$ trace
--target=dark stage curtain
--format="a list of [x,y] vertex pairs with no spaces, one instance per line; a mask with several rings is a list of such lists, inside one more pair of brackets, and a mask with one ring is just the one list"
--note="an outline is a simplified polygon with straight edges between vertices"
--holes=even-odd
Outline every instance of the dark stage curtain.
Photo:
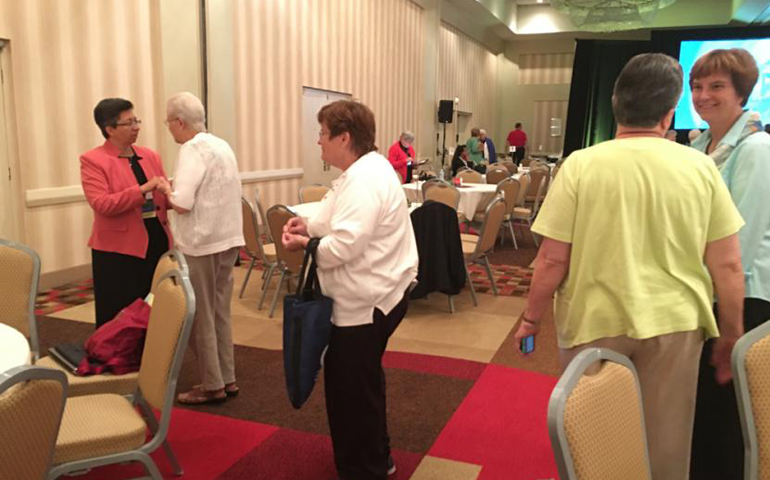
[[568,155],[573,151],[593,145],[612,138],[615,131],[615,123],[612,111],[611,99],[614,82],[624,65],[633,56],[650,50],[650,41],[624,41],[582,40],[578,39],[575,53],[567,119],[567,129],[565,135],[564,156]]

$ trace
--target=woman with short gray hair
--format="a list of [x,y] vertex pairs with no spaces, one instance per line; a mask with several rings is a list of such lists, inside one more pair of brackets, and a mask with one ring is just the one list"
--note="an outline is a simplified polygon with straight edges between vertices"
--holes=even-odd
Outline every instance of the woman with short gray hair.
[[414,139],[414,134],[409,131],[405,131],[401,133],[399,140],[392,145],[388,152],[388,159],[391,164],[400,177],[401,183],[409,183],[411,180],[413,163],[415,156],[415,152],[412,146]]

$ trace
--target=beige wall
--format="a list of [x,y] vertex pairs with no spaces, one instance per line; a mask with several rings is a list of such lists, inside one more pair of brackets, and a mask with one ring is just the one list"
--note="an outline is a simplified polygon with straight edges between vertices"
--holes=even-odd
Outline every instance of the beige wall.
[[563,137],[550,137],[548,130],[549,116],[563,111],[562,134],[566,131],[566,106],[569,98],[572,58],[574,54],[575,44],[574,40],[549,40],[540,39],[533,41],[518,41],[509,43],[505,53],[498,56],[499,64],[498,78],[500,107],[499,118],[499,127],[502,137],[499,149],[504,148],[506,134],[514,128],[515,122],[521,122],[529,138],[529,147],[531,152],[542,143],[544,151],[560,151],[563,143]]
[[[13,85],[11,104],[13,117],[8,132],[14,146],[11,153],[20,167],[19,188],[24,195],[57,192],[80,184],[78,155],[104,141],[92,118],[93,107],[102,97],[117,96],[128,98],[135,104],[135,113],[143,122],[139,143],[160,150],[168,167],[173,163],[163,124],[166,76],[176,79],[168,85],[197,92],[201,83],[194,77],[178,75],[197,63],[197,44],[185,51],[174,48],[168,52],[163,51],[163,29],[170,19],[162,16],[158,2],[149,0],[0,0],[0,37],[9,40],[10,71],[5,73]],[[25,228],[21,240],[37,250],[41,257],[44,272],[65,269],[90,262],[90,253],[86,246],[92,219],[90,207],[83,201],[54,205],[28,207],[22,197],[19,201]],[[173,16],[173,24],[185,32],[196,32],[195,28],[183,28],[181,24],[193,20],[186,14]],[[181,7],[196,9],[196,0],[171,0]]]
[[[234,5],[233,52],[235,61],[233,89],[238,100],[235,105],[236,151],[241,169],[245,171],[272,170],[302,167],[301,148],[302,86],[347,93],[368,105],[375,113],[377,125],[377,145],[384,154],[402,130],[411,130],[420,135],[419,109],[422,91],[423,67],[422,8],[407,0],[328,0],[262,1],[238,0]],[[301,179],[259,183],[260,194],[266,206],[276,203],[295,204]],[[428,146],[417,145],[419,151]],[[215,90],[223,85],[212,85]]]
[[[497,56],[463,33],[446,23],[442,23],[439,38],[439,99],[452,99],[459,98],[459,104],[455,106],[459,111],[472,114],[469,121],[471,127],[484,128],[497,145],[499,135],[497,131],[497,113],[498,63]],[[460,143],[464,143],[466,139],[460,137]],[[447,139],[447,145],[454,144]]]

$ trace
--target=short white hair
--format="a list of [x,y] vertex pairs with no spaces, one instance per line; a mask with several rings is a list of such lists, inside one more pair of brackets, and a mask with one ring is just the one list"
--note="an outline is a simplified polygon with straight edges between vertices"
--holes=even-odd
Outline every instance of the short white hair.
[[399,137],[405,141],[410,142],[414,141],[415,138],[413,133],[409,131],[403,131]]
[[480,129],[480,135],[486,135],[487,133],[485,129]]
[[688,132],[688,138],[691,143],[693,141],[701,135],[701,130],[696,128],[697,129],[693,129]]
[[169,118],[177,118],[183,121],[187,125],[197,132],[206,132],[205,119],[205,110],[203,104],[196,96],[189,92],[182,92],[174,95],[167,101],[167,114]]

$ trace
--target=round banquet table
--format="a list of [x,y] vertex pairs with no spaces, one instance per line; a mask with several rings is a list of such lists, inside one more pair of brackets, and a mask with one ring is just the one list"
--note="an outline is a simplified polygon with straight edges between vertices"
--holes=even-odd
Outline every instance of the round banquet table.
[[0,324],[0,374],[12,368],[30,363],[30,348],[27,340],[22,333],[12,327],[4,324]]
[[[311,202],[300,204],[295,205],[287,208],[307,222],[317,214],[320,209],[321,203],[320,201],[316,202]],[[412,203],[409,207],[409,214],[422,204],[416,203]]]

